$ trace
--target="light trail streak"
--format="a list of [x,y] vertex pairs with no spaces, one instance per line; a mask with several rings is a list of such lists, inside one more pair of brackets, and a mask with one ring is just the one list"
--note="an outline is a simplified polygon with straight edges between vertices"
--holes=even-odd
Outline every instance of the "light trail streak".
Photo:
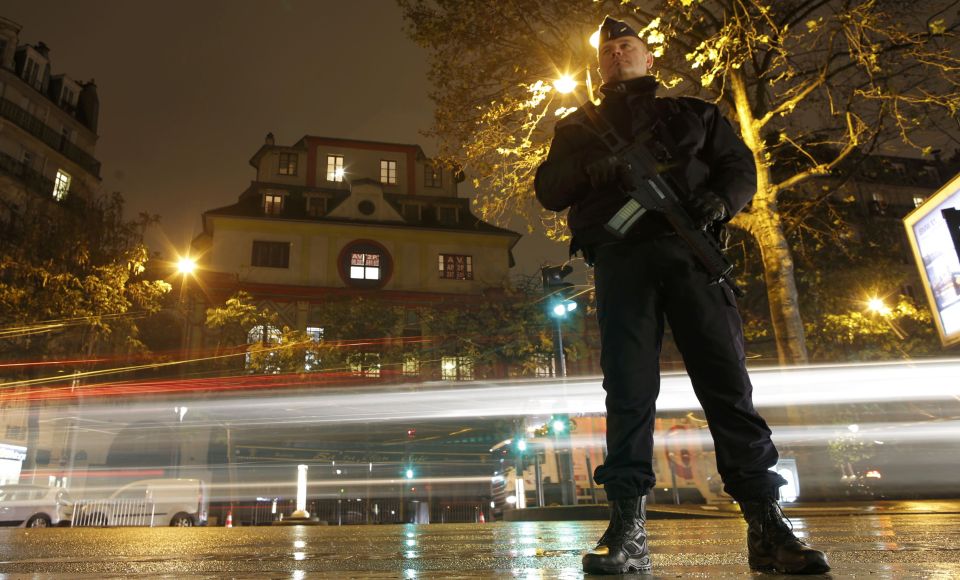
[[[30,367],[53,366],[59,366],[81,364],[90,364],[107,361],[107,358],[92,358],[90,359],[65,359],[46,361],[14,362],[8,363],[0,363],[0,368],[21,368]],[[63,380],[63,375],[58,379]]]
[[[438,419],[472,419],[496,417],[601,414],[605,412],[601,381],[597,376],[569,380],[537,379],[451,385],[447,383],[369,385],[362,388],[334,387],[320,383],[321,388],[274,391],[262,397],[255,397],[255,390],[242,397],[191,400],[190,392],[181,393],[190,406],[193,419],[247,426],[374,422],[397,422]],[[755,404],[759,407],[804,407],[831,404],[936,400],[958,401],[960,366],[958,359],[933,361],[846,365],[756,370],[752,372]],[[700,409],[686,374],[668,374],[663,377],[657,408],[661,413]],[[131,415],[149,416],[158,412],[166,413],[170,404],[144,398],[126,410]],[[224,389],[249,388],[261,379],[247,376],[208,384],[200,390],[216,385]],[[84,404],[84,416],[108,415],[116,409],[113,405],[92,400]],[[138,394],[144,391],[131,391],[127,394]]]
[[[934,442],[955,443],[960,442],[960,420],[916,422],[907,423],[883,422],[859,424],[860,429],[854,438],[847,428],[847,424],[830,424],[803,426],[771,426],[774,442],[779,446],[801,447],[806,446],[822,447],[825,442],[841,439],[861,441],[866,444],[887,445],[904,442]],[[592,435],[576,435],[557,441],[552,439],[536,438],[526,439],[527,444],[532,447],[547,444],[550,448],[565,449],[597,449],[606,442],[602,434]],[[713,449],[713,441],[707,428],[683,430],[683,445],[694,444],[707,451]],[[670,445],[670,437],[667,432],[656,431],[654,446],[661,449]]]
[[[225,354],[172,361],[153,362],[146,364],[74,372],[68,376],[72,380],[84,380],[145,370],[153,370],[166,367],[194,364],[235,357],[246,356],[250,354],[246,349],[247,345],[242,345]],[[398,339],[372,339],[333,341],[324,344],[324,348],[351,348],[389,343],[415,344],[420,343],[430,343],[433,339],[420,337],[407,337]],[[58,398],[53,394],[57,388],[70,391],[62,397],[75,397],[77,389],[91,390],[100,389],[96,392],[84,393],[94,395],[111,395],[110,389],[104,389],[105,385],[71,384],[69,385],[56,385],[41,392],[30,394],[20,393],[14,396],[30,398]],[[0,384],[0,398],[3,390],[43,385],[62,382],[66,378],[62,373],[54,376],[23,380]],[[343,373],[350,373],[350,367],[339,367],[305,375],[284,375],[297,377],[301,386],[315,380],[332,376],[344,379]],[[262,354],[308,346],[315,344],[311,341],[305,341],[279,344],[259,352]],[[168,385],[167,389],[147,391],[153,393],[192,389],[191,384],[180,381],[168,381],[154,385]],[[129,383],[114,383],[119,386],[117,394],[125,394],[123,387],[137,389],[149,383],[133,382]],[[259,380],[264,381],[272,380],[270,375],[258,375]],[[402,368],[402,361],[393,364],[398,370]],[[16,363],[28,366],[40,363]],[[276,386],[271,384],[261,384],[260,387]],[[389,370],[381,369],[381,373],[389,373]]]
[[89,324],[91,320],[111,320],[121,318],[142,318],[151,314],[146,311],[131,311],[127,312],[104,314],[93,316],[53,319],[23,326],[10,326],[0,328],[0,338],[6,339],[49,332],[80,325]]

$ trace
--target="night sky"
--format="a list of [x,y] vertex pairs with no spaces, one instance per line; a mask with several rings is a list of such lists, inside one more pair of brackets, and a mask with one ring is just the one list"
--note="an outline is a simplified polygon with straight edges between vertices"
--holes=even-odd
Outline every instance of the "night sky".
[[[187,248],[192,237],[200,232],[202,211],[232,203],[256,175],[248,162],[271,131],[279,144],[292,144],[305,134],[378,141],[420,144],[428,156],[437,153],[437,144],[420,133],[431,125],[433,105],[428,96],[426,53],[405,36],[400,10],[392,0],[262,0],[172,0],[2,1],[0,14],[22,25],[20,44],[43,41],[49,46],[53,74],[64,73],[80,82],[95,78],[100,100],[99,140],[95,155],[102,163],[103,190],[123,193],[129,215],[144,212],[161,215],[161,227],[149,237],[151,249],[167,256]],[[533,274],[542,263],[563,261],[566,248],[526,234],[514,251],[519,264],[514,274]]]

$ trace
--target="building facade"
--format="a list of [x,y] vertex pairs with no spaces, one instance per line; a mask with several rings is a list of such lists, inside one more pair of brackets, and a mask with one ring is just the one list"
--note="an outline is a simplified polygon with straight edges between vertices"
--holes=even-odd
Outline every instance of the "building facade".
[[[96,194],[100,187],[100,164],[95,155],[99,103],[94,83],[78,81],[66,74],[54,74],[48,46],[41,42],[34,45],[20,44],[21,25],[0,16],[0,244],[10,243],[6,234],[35,215],[53,215],[57,212],[69,212]],[[42,467],[66,460],[67,432],[62,429],[38,429],[46,409],[15,397],[0,402],[0,484],[20,482],[22,466]],[[34,468],[26,477],[28,481],[40,481]],[[0,376],[0,384],[9,379]]]
[[319,337],[327,324],[318,307],[333,298],[365,297],[408,308],[475,303],[501,291],[507,284],[513,262],[512,249],[521,235],[481,221],[470,210],[470,199],[457,196],[462,173],[426,157],[420,146],[311,136],[306,136],[292,145],[278,145],[271,133],[250,160],[257,176],[234,204],[203,213],[203,233],[194,240],[192,250],[199,263],[197,301],[192,304],[187,340],[190,351],[201,351],[212,339],[203,325],[203,312],[240,290],[248,292],[263,306],[277,313],[281,325]]
[[53,74],[49,48],[42,41],[34,45],[20,44],[20,25],[0,16],[0,196],[2,217],[10,218],[38,204],[45,206],[67,202],[69,198],[90,199],[100,188],[100,163],[95,157],[99,104],[96,87],[93,81],[81,82],[65,74]]

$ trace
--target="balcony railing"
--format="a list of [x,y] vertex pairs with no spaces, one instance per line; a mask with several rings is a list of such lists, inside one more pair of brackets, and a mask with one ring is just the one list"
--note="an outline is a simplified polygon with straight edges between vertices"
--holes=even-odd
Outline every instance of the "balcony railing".
[[101,163],[93,157],[79,148],[68,140],[63,134],[54,130],[19,106],[6,99],[0,99],[0,117],[7,119],[25,131],[36,137],[80,166],[94,176],[99,178]]
[[40,173],[25,165],[14,158],[4,153],[0,152],[0,173],[9,175],[19,180],[24,186],[27,189],[42,196],[52,196],[54,185],[53,181],[46,178]]

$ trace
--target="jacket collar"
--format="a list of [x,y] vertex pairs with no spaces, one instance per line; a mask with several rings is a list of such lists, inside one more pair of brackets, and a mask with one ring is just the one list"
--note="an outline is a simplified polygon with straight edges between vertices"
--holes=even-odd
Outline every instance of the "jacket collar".
[[616,98],[629,95],[644,95],[652,97],[656,94],[659,84],[653,76],[648,75],[628,80],[603,84],[599,89],[605,98],[613,97]]

